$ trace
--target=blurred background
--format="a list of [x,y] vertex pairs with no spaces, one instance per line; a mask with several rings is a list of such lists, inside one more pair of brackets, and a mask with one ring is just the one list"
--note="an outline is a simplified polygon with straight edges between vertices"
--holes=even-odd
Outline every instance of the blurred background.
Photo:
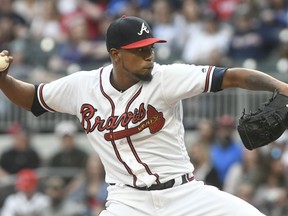
[[[78,71],[91,70],[111,63],[105,44],[105,32],[111,22],[124,14],[143,17],[150,24],[155,37],[166,39],[169,43],[155,45],[155,61],[162,64],[183,63],[224,67],[245,67],[260,70],[288,83],[288,0],[68,0],[0,0],[0,50],[7,49],[14,58],[9,73],[16,78],[36,84],[45,83]],[[105,203],[107,193],[102,164],[87,140],[79,122],[75,117],[57,113],[47,113],[38,118],[12,104],[0,92],[0,206],[3,210],[2,215],[12,215],[12,209],[21,209],[11,205],[18,195],[41,193],[42,197],[36,206],[44,206],[39,209],[35,208],[17,213],[23,215],[44,215],[40,209],[44,209],[52,215],[69,215],[68,210],[76,203],[80,204],[78,210],[80,215],[98,215]],[[200,180],[243,198],[270,216],[288,215],[288,154],[287,147],[288,137],[286,133],[271,145],[251,152],[244,150],[236,130],[237,122],[245,107],[246,112],[254,111],[271,97],[272,93],[230,89],[216,94],[212,93],[205,94],[183,101],[187,148],[195,168],[195,176]],[[24,177],[37,179],[31,186],[17,186],[22,177],[19,173],[24,170]]]

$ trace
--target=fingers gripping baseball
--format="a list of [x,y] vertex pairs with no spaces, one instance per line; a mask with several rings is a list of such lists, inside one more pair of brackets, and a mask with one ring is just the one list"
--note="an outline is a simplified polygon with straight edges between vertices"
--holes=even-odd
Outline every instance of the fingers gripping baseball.
[[3,74],[6,74],[10,65],[12,62],[13,61],[13,57],[11,56],[9,56],[9,52],[7,50],[3,50],[0,54],[0,76],[3,76]]

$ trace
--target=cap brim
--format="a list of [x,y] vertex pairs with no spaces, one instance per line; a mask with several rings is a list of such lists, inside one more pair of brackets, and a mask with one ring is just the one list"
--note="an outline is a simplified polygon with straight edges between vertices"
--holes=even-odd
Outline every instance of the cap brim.
[[163,43],[167,42],[166,40],[155,38],[148,38],[143,40],[141,40],[127,45],[120,47],[123,49],[130,49],[143,47],[151,45],[155,43]]

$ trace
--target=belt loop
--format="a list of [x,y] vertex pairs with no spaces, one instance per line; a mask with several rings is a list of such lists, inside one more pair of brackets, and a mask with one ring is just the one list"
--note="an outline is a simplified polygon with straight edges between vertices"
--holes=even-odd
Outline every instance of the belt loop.
[[[194,180],[194,175],[192,174],[187,173],[186,176],[186,177],[189,183],[190,182]],[[191,176],[191,177],[190,178],[190,176]]]
[[181,176],[176,178],[175,177],[175,182],[173,186],[174,187],[178,186],[182,184],[183,184],[183,176]]
[[184,184],[188,182],[189,182],[189,180],[187,176],[189,175],[187,174],[186,174],[182,176],[182,184]]

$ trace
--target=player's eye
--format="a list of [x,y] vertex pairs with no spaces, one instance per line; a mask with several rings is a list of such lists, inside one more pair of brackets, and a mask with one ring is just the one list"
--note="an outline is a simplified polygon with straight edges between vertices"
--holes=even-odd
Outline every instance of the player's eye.
[[138,48],[137,51],[139,52],[143,52],[145,50],[142,48]]
[[153,52],[154,51],[154,47],[152,44],[151,46],[143,47],[137,49],[138,52],[144,52],[148,51]]

